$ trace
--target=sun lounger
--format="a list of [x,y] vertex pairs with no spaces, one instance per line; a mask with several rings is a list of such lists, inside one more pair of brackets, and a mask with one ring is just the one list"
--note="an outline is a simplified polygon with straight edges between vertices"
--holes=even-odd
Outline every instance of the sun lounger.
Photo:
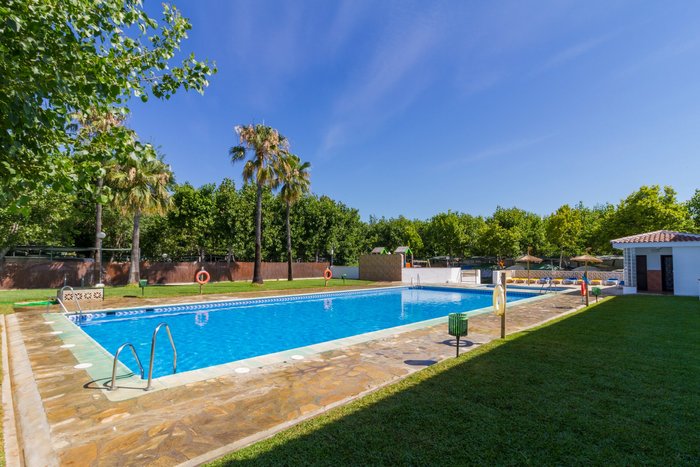
[[609,286],[613,286],[618,284],[619,280],[615,278],[612,278],[605,280],[604,285]]
[[578,282],[580,280],[576,277],[568,277],[570,278],[565,278],[562,282],[562,284],[567,285],[576,285]]

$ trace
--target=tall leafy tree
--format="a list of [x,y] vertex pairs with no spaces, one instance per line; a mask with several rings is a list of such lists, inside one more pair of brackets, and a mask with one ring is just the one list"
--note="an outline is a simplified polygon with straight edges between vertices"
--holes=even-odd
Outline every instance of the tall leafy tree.
[[392,251],[399,246],[409,246],[416,253],[423,249],[424,244],[416,226],[417,222],[406,218],[402,215],[397,218],[393,218],[387,219],[383,217],[379,219],[370,216],[369,227],[369,235],[371,246],[383,246]]
[[444,213],[440,213],[432,217],[426,224],[422,235],[427,253],[433,255],[462,256],[464,252],[464,246],[467,240],[466,224],[462,222],[459,214],[451,211]]
[[172,206],[167,215],[171,242],[172,254],[189,256],[195,253],[199,261],[203,260],[207,249],[212,247],[212,232],[215,223],[214,200],[215,185],[211,184],[206,184],[199,188],[194,187],[188,183],[176,187],[172,196]]
[[581,216],[576,210],[565,204],[558,208],[557,211],[548,217],[545,222],[545,228],[547,239],[550,243],[556,247],[560,254],[559,266],[562,267],[563,255],[570,255],[575,253],[581,249],[581,233],[583,228]]
[[692,198],[686,203],[694,223],[694,232],[700,232],[700,190],[696,190]]
[[520,253],[520,243],[521,239],[519,233],[516,229],[507,229],[497,222],[490,220],[483,224],[479,232],[478,250],[482,255],[493,256],[500,258],[514,257]]
[[245,160],[247,153],[251,154],[250,159],[246,161],[243,170],[243,177],[245,181],[254,183],[256,187],[255,232],[255,252],[253,278],[253,283],[263,284],[261,268],[262,268],[262,202],[264,187],[277,188],[279,185],[279,169],[280,159],[289,147],[287,139],[274,128],[261,124],[236,126],[235,130],[239,137],[240,141],[239,145],[232,147],[229,152],[231,159],[233,163]]
[[289,282],[293,280],[292,261],[292,241],[290,217],[292,205],[299,201],[302,196],[309,191],[310,185],[310,174],[309,176],[310,162],[301,162],[298,156],[291,154],[286,154],[282,159],[280,166],[280,176],[282,184],[280,195],[285,205],[286,243],[287,250],[288,278]]
[[13,193],[15,205],[25,200],[21,195],[47,185],[65,191],[73,191],[76,186],[76,172],[82,169],[94,170],[94,166],[77,164],[71,157],[76,139],[75,132],[70,130],[76,114],[92,111],[105,113],[116,104],[126,110],[132,97],[148,100],[149,96],[168,98],[181,88],[203,92],[215,68],[189,54],[176,63],[174,59],[191,26],[175,7],[163,3],[159,22],[147,13],[141,0],[64,1],[25,0],[4,0],[0,6],[0,130],[0,185],[5,193]]
[[543,221],[539,215],[517,208],[503,208],[499,206],[490,219],[492,222],[496,222],[502,227],[510,231],[518,240],[518,254],[527,252],[530,247],[533,253],[538,254],[544,249],[545,243],[545,230]]
[[15,210],[10,207],[11,201],[5,193],[0,193],[0,269],[3,265],[5,257],[10,250],[19,245],[46,245],[61,246],[69,244],[73,241],[69,227],[75,222],[75,213],[72,208],[75,196],[59,193],[47,187],[28,194],[23,204],[30,209],[24,210]]
[[114,187],[117,203],[125,213],[131,214],[133,219],[132,248],[128,284],[137,284],[140,278],[140,223],[142,214],[163,214],[171,202],[168,188],[174,178],[169,166],[165,164],[150,145],[144,145],[141,150],[130,158],[128,163],[116,166],[109,172],[110,184]]
[[619,203],[615,210],[610,212],[604,221],[604,233],[608,240],[638,233],[659,230],[686,231],[693,228],[693,222],[687,205],[678,201],[675,190],[668,185],[662,188],[658,185],[641,187]]

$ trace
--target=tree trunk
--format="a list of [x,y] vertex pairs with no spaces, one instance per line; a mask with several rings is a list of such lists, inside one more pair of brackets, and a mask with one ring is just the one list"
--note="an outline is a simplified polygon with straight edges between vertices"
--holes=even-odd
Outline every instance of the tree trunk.
[[258,284],[263,284],[261,269],[262,257],[261,259],[262,237],[262,202],[263,188],[262,184],[258,183],[257,188],[255,219],[255,250],[254,265],[253,278],[252,282]]
[[[102,280],[101,276],[102,264],[102,240],[98,236],[102,229],[102,204],[98,201],[96,204],[95,244],[95,260],[94,264],[96,277],[93,281],[93,283],[101,282]],[[99,177],[97,181],[97,193],[100,197],[104,182],[102,177]]]
[[560,251],[559,267],[560,271],[562,269],[563,255],[563,251],[564,250]]
[[141,211],[137,209],[134,214],[134,221],[132,239],[132,246],[130,267],[128,284],[138,284],[140,277],[140,221]]
[[290,213],[290,207],[291,203],[287,200],[286,207],[286,220],[287,242],[287,251],[288,273],[288,281],[293,281],[292,262],[292,247],[291,236]]

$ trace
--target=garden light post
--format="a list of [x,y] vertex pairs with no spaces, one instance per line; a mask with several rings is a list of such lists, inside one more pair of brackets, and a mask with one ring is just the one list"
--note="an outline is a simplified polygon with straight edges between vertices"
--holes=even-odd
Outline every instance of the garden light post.
[[331,255],[330,265],[331,267],[333,266],[334,252],[334,247],[331,247],[330,253]]
[[98,270],[98,282],[95,287],[104,287],[104,284],[102,282],[102,241],[106,238],[106,234],[101,231],[96,234],[97,244],[97,254],[95,263]]
[[505,340],[506,334],[506,311],[505,313],[506,305],[507,294],[506,287],[507,277],[504,271],[501,275],[501,285],[503,289],[503,312],[501,315],[500,329],[501,333],[501,338]]

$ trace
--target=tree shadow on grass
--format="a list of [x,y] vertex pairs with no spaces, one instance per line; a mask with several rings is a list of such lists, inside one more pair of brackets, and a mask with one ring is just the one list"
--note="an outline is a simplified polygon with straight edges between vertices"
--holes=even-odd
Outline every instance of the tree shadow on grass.
[[[587,464],[692,463],[700,457],[700,416],[696,410],[700,403],[700,381],[697,370],[700,365],[700,343],[682,331],[689,326],[700,327],[700,313],[685,313],[683,319],[669,320],[663,304],[654,302],[644,310],[628,300],[612,300],[593,309],[542,328],[520,334],[503,343],[495,343],[440,364],[432,366],[395,385],[286,431],[268,440],[233,454],[224,464],[284,465],[511,464]],[[667,334],[676,335],[675,343],[659,337]],[[696,352],[688,357],[689,344]]]

